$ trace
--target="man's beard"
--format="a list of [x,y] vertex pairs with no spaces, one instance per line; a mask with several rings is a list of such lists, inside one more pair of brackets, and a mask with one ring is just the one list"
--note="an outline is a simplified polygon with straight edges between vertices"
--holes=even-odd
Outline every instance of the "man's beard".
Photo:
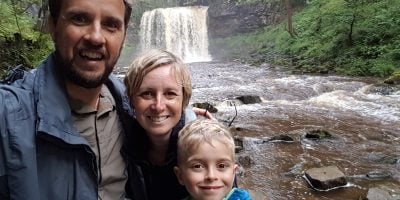
[[61,75],[61,76],[72,83],[77,85],[88,89],[95,88],[96,88],[107,82],[108,78],[108,77],[112,72],[114,65],[115,67],[116,61],[113,64],[112,62],[112,66],[108,65],[106,65],[103,73],[95,76],[87,77],[82,74],[77,70],[76,70],[74,65],[73,67],[72,59],[68,60],[63,58],[62,57],[57,50],[55,53],[56,55],[56,59],[61,66],[57,67],[60,69]]

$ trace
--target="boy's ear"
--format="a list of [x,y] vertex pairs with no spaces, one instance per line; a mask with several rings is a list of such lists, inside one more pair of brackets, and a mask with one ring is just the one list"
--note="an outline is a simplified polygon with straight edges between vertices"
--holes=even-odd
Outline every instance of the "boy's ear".
[[238,164],[234,164],[234,173],[236,174],[238,170]]
[[174,172],[177,178],[179,183],[182,185],[184,185],[183,178],[182,180],[182,175],[181,171],[179,167],[175,166],[174,168]]

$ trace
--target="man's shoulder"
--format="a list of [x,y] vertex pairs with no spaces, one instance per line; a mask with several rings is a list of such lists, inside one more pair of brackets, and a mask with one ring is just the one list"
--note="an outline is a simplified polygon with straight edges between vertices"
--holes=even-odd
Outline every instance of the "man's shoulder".
[[0,81],[0,89],[6,91],[11,90],[15,90],[31,88],[33,84],[36,69],[31,69],[29,70],[21,66],[17,66],[17,67],[9,71],[6,76],[2,77]]
[[0,107],[1,113],[17,111],[26,108],[26,106],[32,105],[33,95],[32,89],[33,81],[33,74],[30,72],[26,72],[23,77],[8,84],[0,84]]
[[[26,72],[26,74],[21,78],[7,84],[0,84],[0,95],[4,98],[16,98],[21,95],[28,94],[32,93],[33,79],[32,75],[30,72]],[[19,100],[25,100],[23,99],[16,99]]]

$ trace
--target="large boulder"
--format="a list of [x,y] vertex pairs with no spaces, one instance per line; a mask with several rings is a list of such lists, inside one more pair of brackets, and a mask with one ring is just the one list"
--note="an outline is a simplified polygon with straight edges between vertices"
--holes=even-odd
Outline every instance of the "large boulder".
[[385,189],[375,188],[370,188],[368,191],[367,198],[365,199],[370,200],[394,200],[388,191],[384,190]]
[[347,183],[344,173],[340,171],[338,167],[334,166],[327,166],[325,167],[308,169],[305,173],[305,177],[308,182],[313,189],[320,191],[326,191],[345,186]]

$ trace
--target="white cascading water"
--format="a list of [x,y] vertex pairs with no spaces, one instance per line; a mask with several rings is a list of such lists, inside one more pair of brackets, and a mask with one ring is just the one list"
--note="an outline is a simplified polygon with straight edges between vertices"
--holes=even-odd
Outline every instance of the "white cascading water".
[[195,6],[193,7],[184,7],[164,8],[160,8],[145,12],[141,18],[140,33],[140,42],[142,51],[152,48],[162,48],[172,52],[181,57],[186,62],[203,62],[212,61],[208,51],[208,43],[207,22],[206,20],[208,7],[200,6]]

